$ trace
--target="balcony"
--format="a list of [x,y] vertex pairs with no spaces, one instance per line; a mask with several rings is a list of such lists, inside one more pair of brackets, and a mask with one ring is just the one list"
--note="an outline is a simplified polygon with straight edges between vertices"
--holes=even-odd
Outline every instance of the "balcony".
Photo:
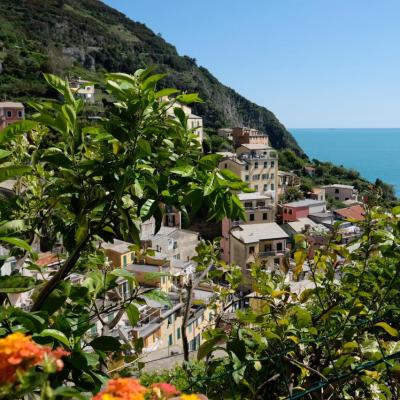
[[289,250],[287,249],[283,249],[285,250],[273,250],[261,252],[258,253],[258,257],[262,258],[273,257],[281,257],[285,255]]

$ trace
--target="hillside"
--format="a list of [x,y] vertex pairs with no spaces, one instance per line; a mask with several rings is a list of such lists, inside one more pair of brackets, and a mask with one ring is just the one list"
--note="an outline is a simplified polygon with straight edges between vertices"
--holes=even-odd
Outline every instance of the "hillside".
[[214,129],[225,126],[249,125],[262,130],[269,135],[272,145],[277,148],[290,148],[300,155],[304,154],[294,139],[272,112],[251,102],[221,83],[206,69],[197,65],[195,60],[186,56],[180,56],[173,45],[169,44],[141,23],[132,21],[117,11],[96,0],[0,0],[0,99],[19,99],[25,101],[32,98],[53,96],[48,90],[41,75],[42,71],[63,75],[78,75],[95,81],[106,71],[130,72],[151,65],[156,65],[158,70],[170,74],[163,84],[191,92],[198,92],[205,102],[196,106],[194,112],[204,117],[206,126]]

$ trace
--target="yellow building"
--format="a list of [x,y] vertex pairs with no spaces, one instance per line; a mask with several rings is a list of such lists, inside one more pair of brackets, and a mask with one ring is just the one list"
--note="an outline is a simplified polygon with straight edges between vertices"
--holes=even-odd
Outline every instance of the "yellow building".
[[242,268],[242,272],[245,280],[249,281],[249,274],[252,264],[257,261],[262,264],[267,268],[272,268],[279,267],[287,252],[287,241],[289,237],[285,231],[276,223],[263,223],[259,224],[240,225],[231,229],[230,236],[230,262],[238,265]]
[[276,151],[267,144],[242,144],[236,151],[236,153],[220,153],[223,157],[220,162],[219,169],[228,169],[240,177],[242,181],[248,183],[250,188],[259,193],[269,195],[273,198],[275,203],[277,202],[278,172],[278,156]]

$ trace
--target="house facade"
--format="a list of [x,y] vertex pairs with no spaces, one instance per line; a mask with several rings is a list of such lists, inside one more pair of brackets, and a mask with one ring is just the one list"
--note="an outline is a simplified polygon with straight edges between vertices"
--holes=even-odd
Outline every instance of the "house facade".
[[225,217],[222,221],[221,253],[222,260],[230,263],[230,248],[229,244],[230,238],[230,231],[233,227],[238,225],[262,223],[271,222],[275,222],[275,207],[274,202],[271,196],[260,194],[259,192],[252,193],[239,193],[238,197],[244,207],[246,215],[246,219],[233,221]]
[[243,144],[263,144],[268,145],[268,136],[264,133],[256,129],[251,128],[247,127],[233,127],[232,130],[232,139],[235,145],[235,146],[239,146]]
[[269,195],[277,202],[276,192],[278,183],[278,157],[277,152],[266,144],[244,144],[238,148],[235,153],[221,153],[223,157],[220,162],[219,169],[229,169],[241,178],[244,182],[248,183],[250,188],[259,193]]
[[327,185],[323,186],[324,189],[327,197],[330,197],[340,201],[355,200],[359,199],[358,198],[358,191],[353,187],[355,186],[340,184],[334,184],[330,185]]
[[25,109],[23,104],[18,102],[9,102],[0,102],[0,130],[5,128],[9,125],[24,119],[25,117]]
[[326,212],[326,202],[324,201],[309,199],[304,199],[306,200],[301,200],[289,203],[284,204],[282,207],[282,217],[283,223],[294,221],[298,220],[299,218],[303,218],[315,213]]
[[251,264],[257,261],[266,268],[273,268],[280,267],[284,258],[287,253],[287,241],[289,237],[287,233],[277,224],[273,222],[267,223],[243,225],[239,225],[231,229],[230,236],[230,262],[238,265],[241,267],[244,279],[244,286],[251,286],[250,277]]

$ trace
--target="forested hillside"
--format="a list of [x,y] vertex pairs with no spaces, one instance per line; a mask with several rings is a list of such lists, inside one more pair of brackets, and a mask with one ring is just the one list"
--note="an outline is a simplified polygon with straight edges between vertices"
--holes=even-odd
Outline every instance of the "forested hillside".
[[278,148],[290,148],[300,155],[304,154],[293,137],[270,111],[251,102],[221,83],[206,69],[197,65],[196,61],[190,57],[178,55],[176,49],[141,23],[132,21],[117,11],[96,0],[0,0],[0,98],[27,100],[34,98],[52,96],[45,84],[42,73],[47,72],[63,75],[77,75],[96,81],[100,80],[105,71],[132,72],[139,68],[155,65],[158,70],[169,74],[168,78],[163,81],[163,85],[175,87],[192,92],[198,92],[205,102],[196,106],[194,111],[204,118],[206,126],[214,129],[225,126],[246,125],[261,129],[269,135],[272,145]]

